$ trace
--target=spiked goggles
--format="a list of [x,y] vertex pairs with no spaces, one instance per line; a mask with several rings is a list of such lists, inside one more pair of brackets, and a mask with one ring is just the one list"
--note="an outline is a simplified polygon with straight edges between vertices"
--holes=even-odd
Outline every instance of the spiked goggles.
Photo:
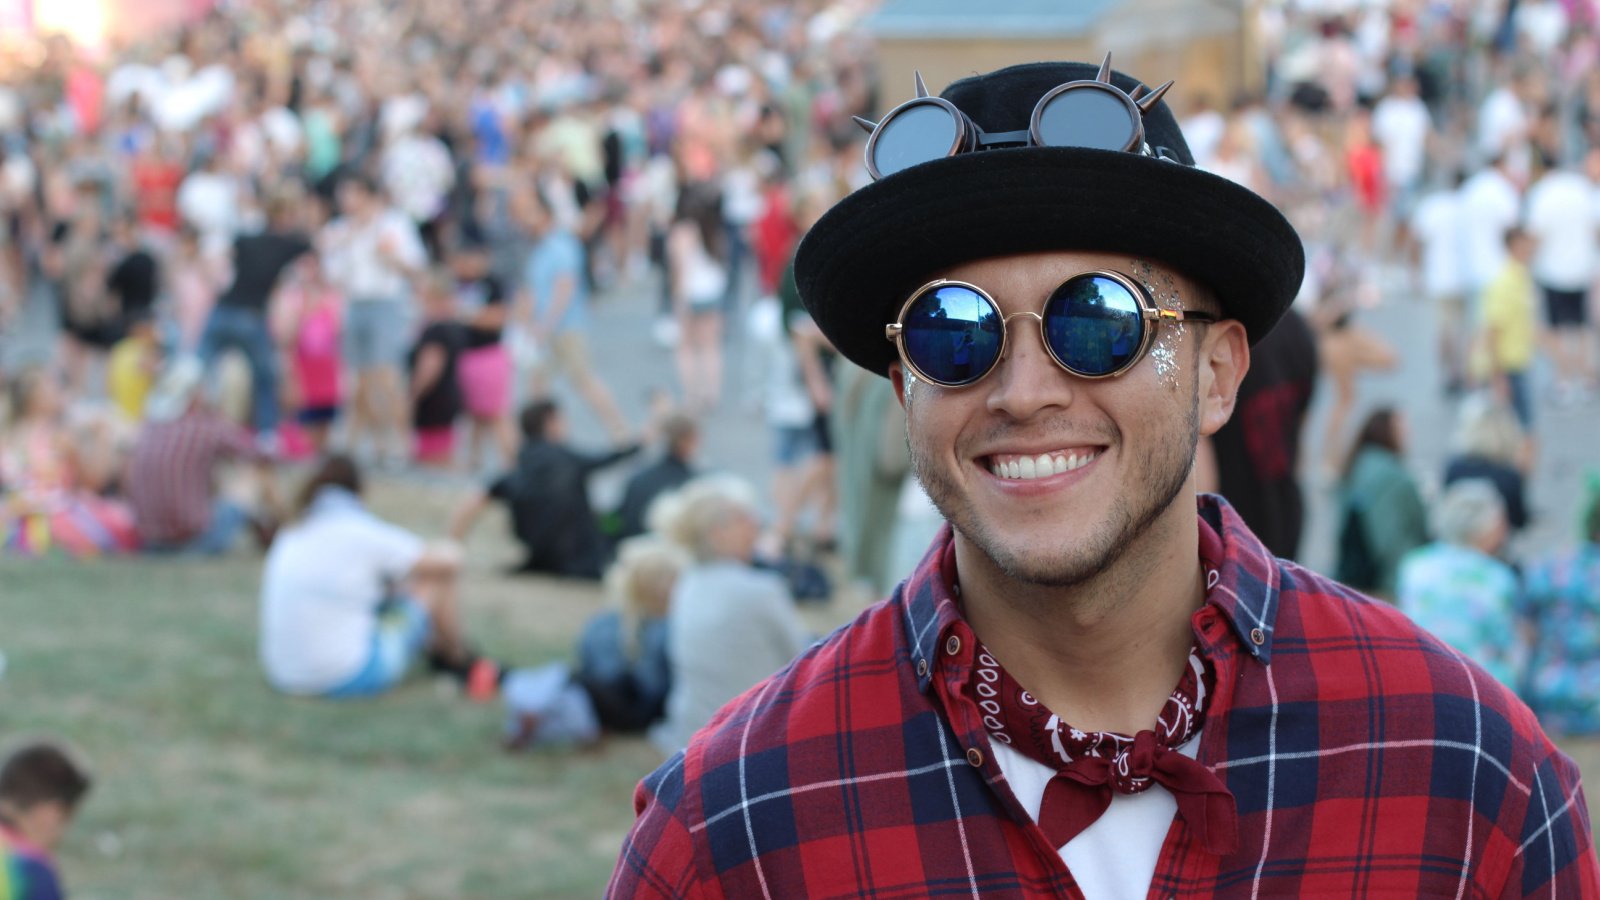
[[857,116],[853,120],[870,134],[865,150],[865,166],[875,180],[925,162],[972,151],[1015,146],[1043,146],[1075,147],[1126,152],[1176,161],[1175,155],[1160,147],[1152,149],[1144,141],[1143,115],[1156,105],[1174,82],[1170,81],[1151,91],[1140,85],[1129,95],[1111,83],[1111,56],[1108,52],[1094,79],[1069,81],[1049,90],[1035,103],[1027,130],[987,133],[952,103],[942,97],[930,96],[920,73],[916,74],[916,97],[895,107],[878,124]]

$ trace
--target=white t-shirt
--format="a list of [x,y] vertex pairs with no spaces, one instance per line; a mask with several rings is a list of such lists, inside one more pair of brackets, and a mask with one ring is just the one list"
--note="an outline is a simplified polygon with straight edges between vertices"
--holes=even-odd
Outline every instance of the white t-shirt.
[[337,489],[324,489],[304,520],[279,532],[267,556],[263,576],[259,650],[267,679],[276,689],[293,694],[319,694],[345,683],[361,671],[369,656],[377,621],[375,612],[394,584],[409,573],[424,551],[422,539],[369,513],[354,496]]
[[1385,175],[1389,185],[1396,187],[1407,187],[1416,183],[1421,177],[1424,165],[1427,136],[1431,127],[1431,122],[1426,106],[1419,97],[1388,96],[1379,102],[1373,112],[1372,125],[1374,136],[1382,148]]
[[1538,244],[1531,268],[1536,281],[1542,286],[1569,291],[1586,290],[1593,280],[1597,269],[1597,241],[1600,237],[1600,211],[1597,207],[1595,187],[1587,178],[1576,172],[1556,170],[1545,175],[1531,187],[1527,199],[1526,228]]
[[1480,290],[1499,273],[1506,257],[1505,232],[1518,223],[1520,199],[1517,190],[1501,172],[1493,167],[1488,167],[1469,178],[1461,187],[1460,212],[1464,232],[1465,270],[1468,288],[1473,291]]
[[1462,270],[1462,244],[1464,237],[1459,195],[1454,190],[1441,190],[1423,197],[1419,202],[1412,216],[1411,227],[1420,244],[1420,263],[1423,284],[1428,297],[1435,299],[1461,295],[1465,289],[1465,274]]
[[392,242],[396,254],[404,264],[415,270],[423,267],[427,262],[426,250],[415,225],[404,213],[392,208],[382,210],[364,224],[344,216],[327,225],[329,250],[324,260],[330,281],[343,290],[349,299],[402,299],[409,296],[409,281],[405,272],[380,253],[379,247],[386,240]]
[[1529,117],[1521,101],[1508,86],[1501,86],[1490,93],[1485,99],[1479,111],[1479,123],[1478,142],[1480,152],[1488,158],[1507,152],[1515,140],[1519,139],[1527,133],[1529,126]]
[[176,196],[177,207],[184,221],[200,233],[208,251],[220,252],[229,245],[239,229],[240,192],[237,181],[229,175],[201,170],[190,174],[182,181]]
[[382,180],[396,206],[418,223],[430,221],[442,211],[455,180],[455,173],[449,152],[439,140],[431,135],[414,133],[396,139],[384,153],[382,161]]
[[1558,0],[1526,0],[1518,6],[1513,18],[1513,23],[1519,38],[1527,44],[1529,50],[1536,56],[1546,57],[1556,52],[1567,35],[1569,25],[1567,11]]
[[[1087,899],[1124,898],[1138,900],[1147,896],[1164,841],[1178,809],[1175,797],[1161,785],[1156,784],[1137,794],[1115,794],[1105,814],[1057,850]],[[1057,771],[1000,742],[991,741],[991,753],[1010,786],[1014,796],[1030,817],[1037,822],[1046,786]],[[1192,759],[1198,754],[1200,731],[1178,750]]]

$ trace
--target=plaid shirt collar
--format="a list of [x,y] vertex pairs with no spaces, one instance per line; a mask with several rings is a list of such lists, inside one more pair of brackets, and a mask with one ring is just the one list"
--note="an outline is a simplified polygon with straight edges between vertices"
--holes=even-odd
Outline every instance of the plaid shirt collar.
[[[1263,665],[1270,664],[1274,626],[1279,602],[1279,569],[1275,559],[1221,496],[1203,494],[1197,499],[1201,544],[1196,549],[1197,556],[1216,562],[1216,567],[1207,566],[1207,604],[1216,607],[1230,625],[1239,645]],[[953,532],[948,523],[905,583],[906,632],[919,688],[925,693],[932,688],[934,673],[930,663],[954,626],[964,621],[955,588],[945,568],[952,551]]]

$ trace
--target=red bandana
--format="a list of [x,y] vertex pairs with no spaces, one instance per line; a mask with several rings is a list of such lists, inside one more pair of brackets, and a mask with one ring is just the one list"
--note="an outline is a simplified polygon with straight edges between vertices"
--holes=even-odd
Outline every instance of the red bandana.
[[1038,823],[1056,848],[1064,845],[1099,818],[1110,805],[1113,793],[1136,794],[1159,782],[1177,799],[1178,810],[1208,852],[1224,856],[1237,846],[1237,820],[1234,799],[1222,781],[1207,767],[1177,750],[1201,729],[1214,676],[1197,648],[1191,648],[1186,668],[1153,727],[1132,737],[1108,732],[1083,732],[1070,726],[1036,700],[1007,674],[986,648],[979,645],[966,694],[980,709],[992,740],[1002,743],[1059,772],[1045,788]]

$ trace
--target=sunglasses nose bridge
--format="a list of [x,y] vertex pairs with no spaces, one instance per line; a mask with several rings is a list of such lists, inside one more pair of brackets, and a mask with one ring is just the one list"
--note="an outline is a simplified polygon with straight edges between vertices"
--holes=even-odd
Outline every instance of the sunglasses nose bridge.
[[[1048,345],[1043,314],[1036,311],[1019,311],[1003,317],[1002,321],[1006,334],[1006,348],[988,374],[991,385],[986,395],[986,404],[989,409],[1016,419],[1027,419],[1046,407],[1071,405],[1077,388],[1062,377],[1064,368]],[[1030,318],[1039,324],[1037,352],[1019,352],[1023,340],[1011,328],[1012,319]]]
[[1015,349],[1015,339],[1011,330],[1011,324],[1014,319],[1021,318],[1031,318],[1038,324],[1041,348],[1045,350],[1046,354],[1050,355],[1048,348],[1045,344],[1044,321],[1042,314],[1035,311],[1018,311],[1002,317],[1002,328],[1006,336],[1006,346],[1001,358],[1010,357]]
[[1005,345],[1002,354],[996,360],[993,368],[998,369],[1003,361],[1009,364],[1010,368],[1016,368],[1020,361],[1016,358],[1019,345],[1017,334],[1011,330],[1011,320],[1019,318],[1030,318],[1038,324],[1038,349],[1041,355],[1041,360],[1052,370],[1065,369],[1070,372],[1053,349],[1049,345],[1044,315],[1037,311],[1018,311],[1002,317],[1002,328],[1005,335]]

